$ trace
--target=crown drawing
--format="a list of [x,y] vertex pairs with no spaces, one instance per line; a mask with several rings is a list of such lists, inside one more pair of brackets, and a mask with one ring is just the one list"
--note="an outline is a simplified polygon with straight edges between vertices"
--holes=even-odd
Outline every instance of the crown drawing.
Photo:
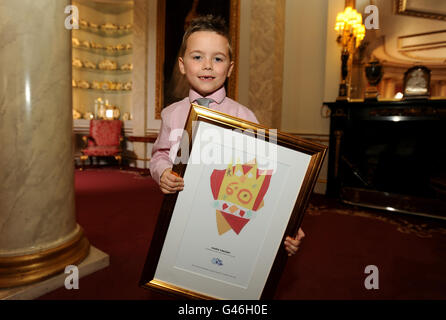
[[269,186],[272,174],[272,170],[259,170],[255,159],[251,162],[244,164],[228,165],[227,169],[221,170],[214,170],[210,178],[212,194],[215,201],[217,225],[218,232],[220,235],[232,229],[237,235],[255,214],[257,210],[261,209],[264,204],[263,200]]

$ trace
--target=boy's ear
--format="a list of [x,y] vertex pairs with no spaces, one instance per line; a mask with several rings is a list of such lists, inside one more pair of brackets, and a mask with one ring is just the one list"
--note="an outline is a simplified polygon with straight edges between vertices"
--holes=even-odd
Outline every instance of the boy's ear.
[[179,69],[181,73],[181,74],[185,75],[186,72],[185,71],[184,62],[182,57],[179,57],[178,59]]
[[232,73],[234,66],[234,61],[231,61],[230,64],[229,69],[227,74],[227,78],[229,78]]

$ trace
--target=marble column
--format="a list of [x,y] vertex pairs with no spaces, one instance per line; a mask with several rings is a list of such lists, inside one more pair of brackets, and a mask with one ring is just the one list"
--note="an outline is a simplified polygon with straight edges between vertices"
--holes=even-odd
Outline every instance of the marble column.
[[70,0],[17,0],[0,2],[0,144],[1,148],[0,169],[0,288],[7,288],[34,282],[47,278],[64,270],[65,266],[82,261],[88,254],[90,246],[75,218],[74,189],[74,171],[72,133],[71,44],[71,33],[63,26],[67,16],[64,12],[65,6],[70,5]]

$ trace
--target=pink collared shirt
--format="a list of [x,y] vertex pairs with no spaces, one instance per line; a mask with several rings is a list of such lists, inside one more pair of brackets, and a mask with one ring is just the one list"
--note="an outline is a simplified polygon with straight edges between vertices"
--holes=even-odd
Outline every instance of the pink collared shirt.
[[[174,159],[176,155],[176,150],[171,150],[172,146],[178,143],[185,125],[191,104],[197,99],[203,97],[191,89],[188,96],[182,100],[172,104],[162,110],[161,115],[162,120],[159,135],[152,148],[152,155],[149,166],[152,178],[159,184],[161,175],[166,168],[172,168]],[[259,123],[253,112],[246,107],[227,97],[224,86],[210,95],[205,97],[215,101],[210,103],[209,108],[252,122]]]

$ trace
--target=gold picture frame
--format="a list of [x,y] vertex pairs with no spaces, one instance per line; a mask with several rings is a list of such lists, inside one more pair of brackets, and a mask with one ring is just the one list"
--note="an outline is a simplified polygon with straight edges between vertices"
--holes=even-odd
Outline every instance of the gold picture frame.
[[[167,50],[166,49],[167,45],[166,32],[166,4],[167,0],[158,0],[157,5],[157,34],[156,57],[156,85],[155,89],[156,93],[155,100],[155,119],[161,119],[161,110],[170,102],[166,102],[165,93],[165,81],[167,76],[165,68],[166,55],[176,54]],[[227,0],[227,4],[229,9],[228,17],[229,21],[227,21],[231,40],[233,56],[234,66],[231,77],[228,79],[227,86],[227,96],[235,100],[238,98],[238,75],[239,37],[240,15],[240,0]],[[175,11],[170,9],[169,13]],[[198,0],[193,1],[198,3]]]
[[[165,195],[159,214],[155,230],[140,281],[140,286],[183,298],[202,299],[272,299],[287,261],[287,253],[283,245],[284,237],[297,234],[327,150],[326,146],[290,135],[207,108],[192,104],[174,166],[173,171],[184,178],[185,189],[178,193]],[[217,146],[210,154],[214,155],[223,150],[225,160],[220,162],[196,162],[197,159],[204,159],[210,146]],[[253,162],[238,162],[240,158],[257,160]],[[257,147],[253,150],[249,145]]]
[[398,14],[410,16],[437,20],[441,20],[446,21],[446,14],[441,13],[437,12],[434,11],[434,8],[427,10],[422,10],[415,8],[411,6],[411,0],[395,0],[396,6],[396,11]]

